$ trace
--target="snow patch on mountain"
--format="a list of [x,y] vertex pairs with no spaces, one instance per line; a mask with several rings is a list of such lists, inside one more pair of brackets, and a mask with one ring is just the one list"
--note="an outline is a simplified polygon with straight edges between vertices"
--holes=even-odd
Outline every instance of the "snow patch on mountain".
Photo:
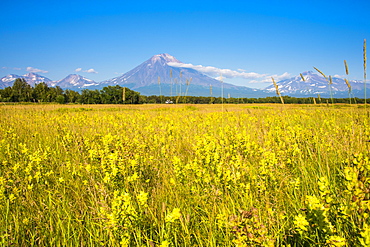
[[[332,84],[329,85],[329,81],[322,76],[317,74],[312,71],[302,72],[302,74],[305,80],[302,79],[300,75],[284,80],[277,82],[280,93],[287,95],[298,94],[306,95],[325,94],[330,94],[330,89],[333,93],[338,92],[348,92],[348,88],[346,83],[345,83],[344,79],[336,77],[332,77]],[[364,88],[364,84],[360,81],[350,81],[351,87],[352,85],[352,90],[361,90]],[[276,90],[273,84],[264,89],[267,92],[273,92]]]
[[45,82],[49,86],[53,87],[58,86],[64,89],[78,89],[86,87],[95,86],[99,84],[90,79],[84,77],[79,75],[70,75],[63,79],[57,81],[53,81],[46,77],[39,75],[35,73],[28,73],[22,76],[11,74],[6,76],[0,79],[0,88],[11,87],[16,79],[19,78],[25,79],[25,81],[33,87],[37,84]]
[[74,74],[70,74],[65,78],[61,80],[55,82],[55,85],[61,87],[61,88],[76,89],[74,88],[79,89],[87,87],[95,86],[99,84],[92,80],[84,77],[80,75]]
[[53,81],[48,78],[35,73],[28,73],[26,74],[21,76],[12,74],[6,76],[0,79],[0,88],[3,88],[12,86],[14,82],[17,78],[23,78],[29,84],[34,87],[37,84],[44,82],[50,86],[53,86]]

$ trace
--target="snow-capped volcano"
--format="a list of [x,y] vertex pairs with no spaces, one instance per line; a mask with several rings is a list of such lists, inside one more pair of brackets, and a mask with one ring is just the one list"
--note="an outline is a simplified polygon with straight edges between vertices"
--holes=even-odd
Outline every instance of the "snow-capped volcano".
[[74,74],[70,74],[65,78],[61,80],[55,82],[55,85],[60,87],[64,89],[72,89],[77,88],[77,89],[86,87],[95,86],[99,84],[90,79],[84,77],[80,75]]
[[39,75],[35,73],[29,73],[22,76],[11,74],[4,77],[0,79],[0,88],[11,87],[17,78],[23,78],[29,84],[33,87],[37,84],[44,82],[49,86],[58,86],[64,89],[79,89],[99,85],[99,84],[94,81],[79,75],[73,74],[69,75],[65,78],[57,81],[53,81],[46,77]]
[[12,86],[14,82],[17,78],[21,78],[25,79],[25,81],[33,87],[37,84],[44,82],[50,86],[54,86],[53,81],[48,78],[35,73],[28,73],[22,76],[11,74],[4,77],[0,79],[0,88],[3,88]]
[[3,88],[12,86],[14,82],[17,78],[20,78],[20,76],[12,74],[10,74],[6,76],[1,78],[0,81],[0,88]]
[[[158,76],[162,84],[171,84],[171,68],[173,78],[179,77],[181,71],[177,68],[172,68],[167,64],[173,62],[178,63],[182,63],[174,57],[165,53],[152,56],[152,57],[143,63],[126,73],[121,76],[102,82],[102,84],[113,85],[119,85],[123,86],[130,85],[134,89],[146,86],[154,85],[158,85]],[[191,76],[183,74],[185,72],[182,72],[182,78],[184,83],[186,79],[184,78],[190,78]]]
[[174,63],[182,63],[174,57],[166,53],[164,53],[162,54],[154,55],[150,60],[151,64],[160,63],[163,67],[166,64],[173,62]]
[[128,87],[141,93],[146,95],[155,94],[161,94],[170,96],[183,95],[187,93],[187,95],[202,96],[209,96],[211,92],[210,86],[212,86],[212,92],[214,96],[220,96],[222,86],[225,90],[225,96],[231,95],[234,97],[241,97],[241,95],[253,95],[260,90],[237,86],[231,84],[225,83],[207,76],[191,68],[184,68],[171,66],[171,64],[182,64],[179,60],[168,54],[165,53],[152,56],[152,57],[143,63],[121,76],[102,82],[101,85],[118,85]]
[[22,76],[33,88],[35,85],[36,84],[40,84],[38,83],[44,82],[49,85],[53,86],[52,80],[51,80],[48,78],[35,73],[28,73]]

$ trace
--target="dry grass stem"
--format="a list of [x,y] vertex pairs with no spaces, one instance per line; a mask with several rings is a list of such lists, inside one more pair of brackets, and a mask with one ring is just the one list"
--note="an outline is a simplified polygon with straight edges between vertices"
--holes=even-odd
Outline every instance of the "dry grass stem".
[[280,98],[282,104],[284,104],[284,101],[280,92],[278,86],[273,77],[270,78],[272,79],[275,89],[276,89],[276,93]]
[[351,90],[351,86],[349,81],[345,78],[346,79],[344,79],[349,90]]
[[318,68],[314,67],[314,69],[320,73],[326,80],[328,80],[326,75],[320,70]]
[[364,68],[364,78],[366,82],[366,64],[367,60],[366,51],[366,39],[364,39],[363,52],[363,58],[364,62],[363,60],[364,64],[363,66]]
[[346,75],[350,75],[349,74],[348,66],[346,60],[344,60],[345,70],[346,71]]
[[366,59],[367,61],[366,52],[366,39],[364,39],[363,52],[363,59],[364,65],[363,63],[364,71],[364,88],[365,104],[365,108],[367,103],[366,100],[367,96],[366,95],[366,61],[367,63]]

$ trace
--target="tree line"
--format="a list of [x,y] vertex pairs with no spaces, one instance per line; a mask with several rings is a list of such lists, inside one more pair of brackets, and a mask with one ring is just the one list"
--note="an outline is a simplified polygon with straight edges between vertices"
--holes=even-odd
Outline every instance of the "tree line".
[[[158,95],[146,96],[140,94],[140,93],[118,85],[114,86],[107,86],[100,90],[83,89],[81,93],[68,89],[64,90],[58,86],[54,87],[50,87],[44,82],[37,84],[33,87],[28,84],[23,78],[17,78],[13,84],[13,86],[0,89],[0,102],[33,102],[37,103],[46,102],[54,102],[62,104],[68,103],[87,104],[143,104],[150,103],[154,104],[169,103],[181,104],[185,103],[198,104],[219,104],[223,103],[230,104],[257,103],[280,103],[281,99],[278,97],[252,98],[231,98],[213,97],[191,96],[156,96]],[[334,103],[364,103],[364,99],[354,98],[336,98],[332,99],[322,98],[315,98],[311,97],[301,98],[286,96],[282,96],[285,104],[316,104],[333,102]]]
[[62,104],[68,103],[89,104],[139,104],[141,95],[137,92],[120,86],[109,86],[105,87],[101,90],[93,90],[85,89],[81,91],[81,93],[68,89],[64,90],[58,86],[54,87],[50,87],[44,82],[37,84],[32,88],[23,78],[15,79],[13,86],[0,89],[0,102],[33,102],[37,103],[44,102],[54,102]]

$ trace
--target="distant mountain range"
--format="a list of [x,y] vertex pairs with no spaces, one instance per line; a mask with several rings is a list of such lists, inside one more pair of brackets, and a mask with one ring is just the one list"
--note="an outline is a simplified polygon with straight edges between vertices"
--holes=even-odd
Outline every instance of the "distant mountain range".
[[[322,76],[315,73],[311,71],[301,73],[304,78],[304,81],[300,75],[287,79],[277,82],[279,90],[282,95],[297,96],[316,96],[319,94],[324,97],[330,97],[331,93],[334,97],[348,97],[348,87],[344,79],[335,77],[332,78],[332,83],[330,86],[327,79]],[[352,80],[348,82],[350,82],[352,93],[355,97],[363,97],[364,85],[363,81]],[[270,93],[275,92],[275,88],[273,84],[263,90]],[[370,89],[370,84],[366,87]]]
[[0,88],[8,87],[13,85],[14,81],[18,78],[22,78],[33,87],[37,84],[44,82],[49,86],[53,87],[58,86],[64,89],[73,89],[78,90],[92,86],[98,85],[98,83],[79,75],[73,74],[69,75],[65,78],[57,81],[53,81],[48,78],[35,73],[29,73],[22,76],[11,74],[4,77],[0,79]]
[[[182,63],[174,57],[168,54],[160,54],[152,57],[138,66],[121,76],[100,82],[96,82],[80,75],[72,74],[61,80],[53,81],[43,76],[33,73],[29,73],[22,76],[11,74],[0,79],[0,88],[12,86],[16,78],[23,78],[32,86],[38,83],[44,82],[53,87],[58,86],[64,89],[70,89],[78,91],[85,89],[101,89],[106,86],[113,86],[117,85],[137,91],[144,95],[159,95],[174,96],[178,95],[205,96],[211,96],[220,97],[223,92],[224,97],[250,97],[258,98],[262,97],[275,96],[275,87],[271,85],[264,89],[256,89],[225,83],[205,75],[191,68],[183,68],[170,66],[171,63]],[[330,97],[330,90],[334,97],[348,97],[348,88],[343,78],[333,78],[330,87],[327,80],[322,76],[310,71],[301,73],[305,79],[303,81],[300,75],[284,80],[277,82],[281,94],[298,97],[307,97],[316,96],[319,94],[323,97]],[[363,97],[364,85],[362,81],[356,81],[350,81],[352,88],[352,95],[356,97]]]
[[35,86],[35,84],[40,84],[38,83],[44,82],[50,86],[54,86],[53,81],[46,77],[39,75],[35,73],[29,73],[22,76],[11,74],[4,77],[0,79],[0,88],[4,88],[7,87],[12,86],[14,82],[17,78],[21,78],[25,79],[27,83],[28,83],[32,86]]

